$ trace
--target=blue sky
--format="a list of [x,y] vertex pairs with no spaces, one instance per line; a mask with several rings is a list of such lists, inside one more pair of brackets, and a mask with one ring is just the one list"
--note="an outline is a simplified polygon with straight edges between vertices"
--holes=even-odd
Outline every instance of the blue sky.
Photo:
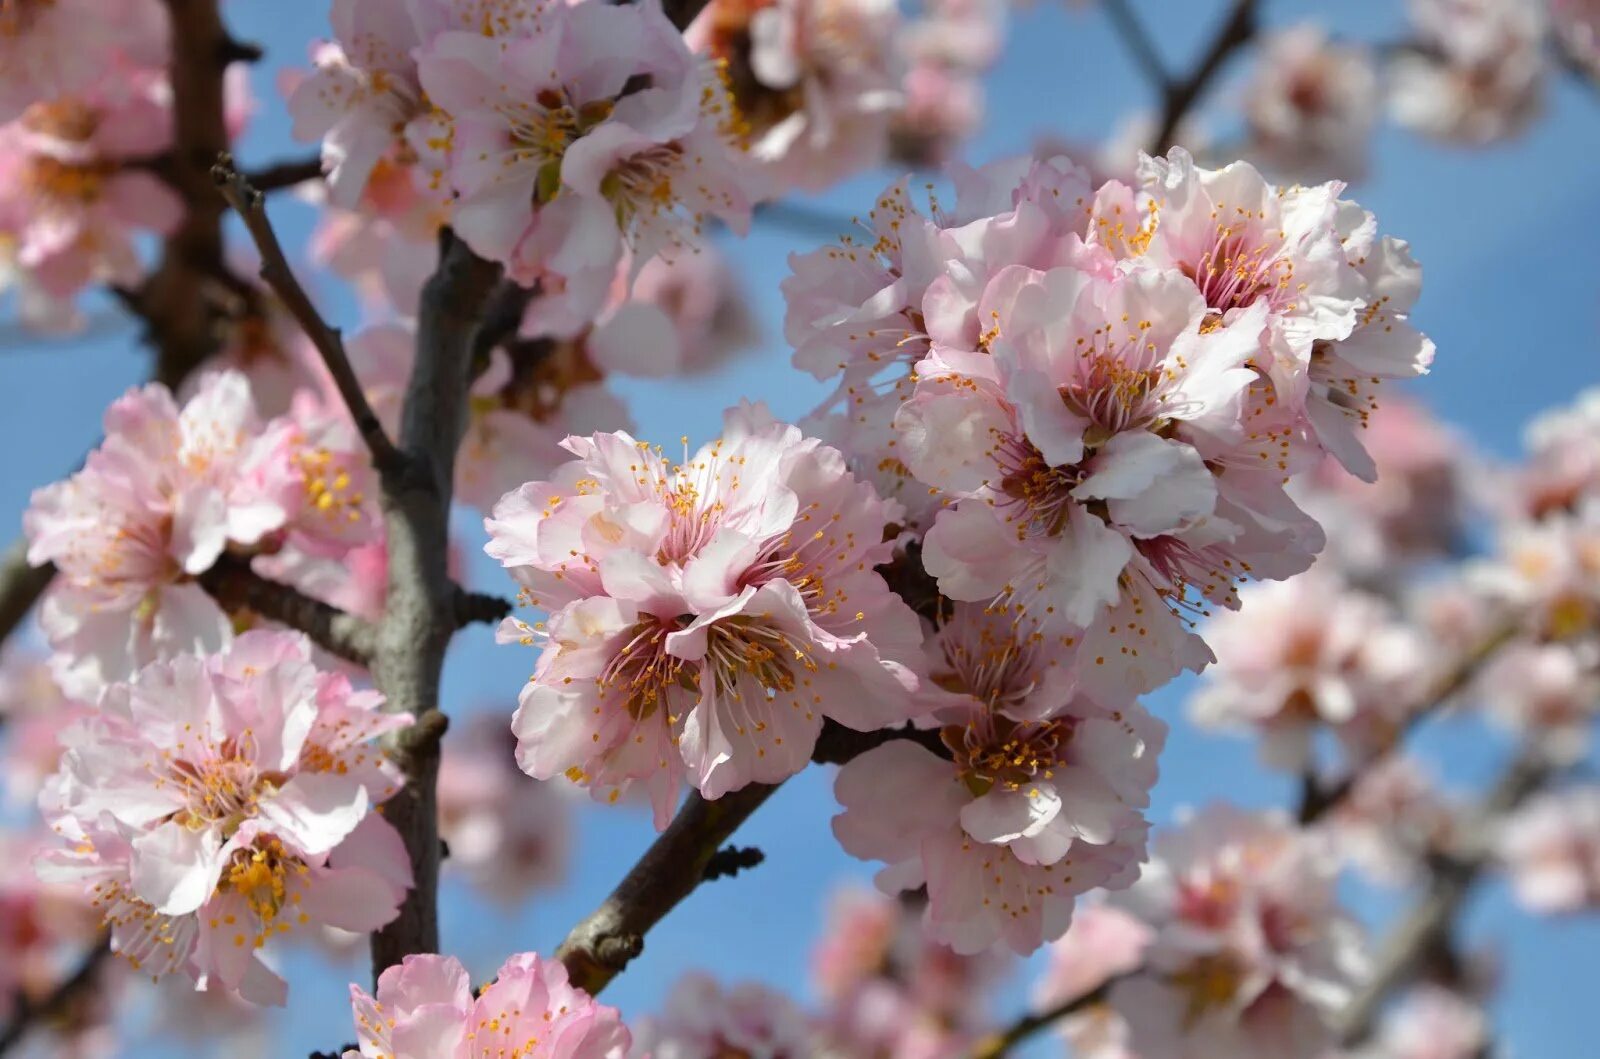
[[[1378,134],[1373,177],[1352,192],[1391,232],[1409,239],[1427,274],[1415,318],[1439,345],[1435,371],[1412,391],[1490,454],[1513,455],[1526,419],[1600,379],[1600,269],[1591,246],[1600,225],[1600,95],[1567,82],[1552,85],[1545,119],[1518,142],[1469,152],[1426,145],[1392,128]],[[809,946],[835,883],[868,878],[872,868],[843,856],[830,837],[831,771],[815,768],[789,782],[737,838],[765,849],[768,862],[752,873],[703,889],[650,934],[645,954],[605,995],[628,1015],[653,1009],[678,973],[703,966],[727,980],[756,978],[805,996]],[[1098,12],[1038,0],[1017,14],[1006,54],[988,82],[989,115],[968,156],[979,162],[1023,151],[1042,133],[1093,143],[1153,98]],[[142,379],[146,364],[131,324],[78,342],[38,342],[10,337],[0,349],[0,392],[15,394],[0,422],[0,508],[18,519],[31,489],[67,472],[97,435],[99,414],[111,398]],[[1533,922],[1517,915],[1495,885],[1472,908],[1471,935],[1497,948],[1509,974],[1495,1011],[1503,1035],[1524,1057],[1592,1054],[1592,1014],[1583,1004],[1600,969],[1600,926],[1593,921]],[[781,281],[788,252],[813,246],[817,238],[759,225],[748,239],[726,245],[766,333],[762,347],[708,380],[625,385],[642,437],[703,439],[717,431],[721,409],[744,396],[764,398],[783,416],[801,416],[820,395],[815,383],[791,369],[781,337]],[[445,886],[444,945],[484,977],[511,950],[548,950],[601,898],[653,836],[647,818],[633,810],[584,808],[567,885],[512,915],[475,901],[459,883]],[[263,109],[237,153],[247,168],[306,150],[291,143],[272,81],[278,67],[303,62],[306,41],[326,32],[327,0],[228,0],[228,17],[238,34],[268,46],[270,60],[253,75]],[[1288,786],[1258,767],[1246,742],[1199,736],[1179,722],[1165,753],[1154,813],[1163,822],[1180,806],[1222,797],[1253,805],[1283,801]],[[282,1018],[276,1056],[293,1056],[351,1038],[345,980],[365,980],[365,958],[346,970],[296,958],[292,1018]],[[446,673],[446,702],[452,711],[509,711],[533,661],[522,648],[497,647],[481,628],[460,638]],[[1349,37],[1379,41],[1399,34],[1401,7],[1394,0],[1266,1],[1267,17],[1276,24],[1316,15]],[[1223,3],[1136,2],[1172,67],[1185,67]],[[1465,786],[1488,775],[1504,748],[1446,726],[1424,742],[1447,778]],[[839,213],[863,212],[890,173],[851,180],[816,203]],[[510,590],[497,569],[477,552],[483,535],[475,517],[458,520],[477,588]],[[356,304],[332,284],[318,290],[327,314],[349,328],[360,320]],[[304,239],[310,214],[289,202],[273,207],[290,246]],[[1188,685],[1182,681],[1151,699],[1157,714],[1178,722]],[[1020,973],[1000,1000],[1006,1011],[1025,1005],[1027,982]],[[1227,131],[1227,84],[1213,97],[1216,129]],[[1363,897],[1363,909],[1380,916],[1391,903]]]

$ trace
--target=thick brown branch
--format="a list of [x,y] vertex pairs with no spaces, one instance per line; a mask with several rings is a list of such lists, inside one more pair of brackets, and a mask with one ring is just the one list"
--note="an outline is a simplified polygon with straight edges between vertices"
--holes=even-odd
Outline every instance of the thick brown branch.
[[108,962],[111,952],[108,941],[104,938],[84,955],[70,976],[63,980],[49,995],[38,1001],[31,1001],[20,994],[15,1000],[12,1021],[0,1031],[0,1055],[4,1054],[22,1042],[32,1029],[47,1025],[69,1011],[75,1003],[97,988],[100,969]]
[[445,650],[459,626],[459,589],[447,569],[450,506],[455,457],[465,431],[473,355],[483,319],[501,279],[501,267],[479,258],[447,231],[441,236],[440,265],[423,290],[418,323],[416,357],[403,408],[400,439],[405,473],[384,477],[382,497],[389,554],[389,587],[371,669],[390,710],[410,712],[419,722],[390,741],[388,748],[406,775],[407,785],[385,807],[385,816],[403,838],[413,869],[414,883],[396,919],[371,938],[374,976],[408,955],[438,951],[437,889],[440,858],[436,794],[439,746],[446,722],[438,701]]
[[572,983],[595,995],[642,951],[645,934],[705,880],[708,865],[726,840],[776,790],[775,786],[754,784],[710,802],[692,792],[674,819],[601,906],[573,928],[555,954],[567,967]]
[[1549,779],[1554,771],[1548,754],[1538,745],[1529,745],[1511,762],[1466,825],[1461,842],[1448,856],[1437,858],[1426,893],[1390,932],[1380,949],[1373,971],[1335,1022],[1340,1042],[1347,1047],[1365,1040],[1383,1003],[1398,988],[1410,981],[1427,958],[1446,941],[1471,890],[1490,860],[1493,835],[1504,817]]
[[228,611],[246,610],[306,633],[312,640],[335,655],[362,666],[370,665],[376,642],[376,628],[368,621],[304,595],[291,586],[263,578],[254,572],[244,560],[227,556],[199,577],[200,584]]
[[4,642],[16,629],[49,585],[55,574],[55,566],[48,564],[36,568],[27,562],[28,541],[18,538],[0,559],[0,643]]
[[375,465],[385,476],[399,472],[402,460],[371,406],[347,356],[340,333],[322,318],[289,264],[265,209],[265,197],[234,168],[230,157],[223,154],[211,172],[221,196],[240,215],[261,256],[260,275],[282,301],[317,348],[373,458]]
[[981,1040],[970,1054],[970,1059],[1000,1059],[1011,1052],[1013,1048],[1065,1018],[1103,1002],[1117,979],[1113,978],[1087,993],[1063,1002],[1047,1010],[1026,1015],[1003,1030]]
[[1158,131],[1151,145],[1151,154],[1163,154],[1174,144],[1177,130],[1203,95],[1226,62],[1233,54],[1254,39],[1257,31],[1257,0],[1232,0],[1229,15],[1221,25],[1194,70],[1182,80],[1169,82],[1165,92],[1162,116]]

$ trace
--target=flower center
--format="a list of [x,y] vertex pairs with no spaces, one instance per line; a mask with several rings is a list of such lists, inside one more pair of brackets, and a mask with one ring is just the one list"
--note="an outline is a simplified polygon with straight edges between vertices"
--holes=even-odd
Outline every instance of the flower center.
[[352,489],[350,470],[344,461],[323,447],[296,452],[295,459],[302,475],[302,485],[309,507],[331,521],[359,522],[362,517],[361,507],[365,496],[357,489]]
[[[254,849],[236,850],[218,885],[219,893],[231,892],[240,896],[257,920],[254,937],[250,938],[243,932],[234,934],[234,944],[239,947],[250,944],[259,949],[276,933],[287,933],[292,925],[279,920],[285,906],[299,904],[299,894],[288,894],[288,882],[292,877],[306,875],[309,869],[300,859],[287,852],[276,838],[264,838]],[[306,913],[299,913],[299,920],[303,925],[310,918]]]
[[1052,779],[1055,768],[1063,766],[1074,729],[1074,720],[1067,718],[1038,721],[1017,721],[993,710],[978,710],[965,725],[951,725],[942,730],[941,739],[952,752],[960,777],[974,795],[981,796],[998,785],[1006,790],[1015,791],[1029,786],[1039,779]]
[[1003,438],[996,448],[995,457],[1002,471],[999,492],[1005,499],[1001,505],[1008,509],[1006,520],[1015,525],[1018,539],[1057,536],[1064,530],[1075,501],[1070,492],[1079,482],[1080,474],[1075,467],[1052,467],[1027,437],[1012,435]]
[[705,665],[710,670],[718,693],[738,699],[738,686],[743,676],[753,677],[770,696],[794,691],[797,685],[795,666],[808,673],[818,671],[817,663],[810,657],[809,648],[781,630],[750,616],[736,615],[715,623],[708,631]]
[[[1283,239],[1250,232],[1247,227],[1249,221],[1259,216],[1248,211],[1240,211],[1242,219],[1231,224],[1219,223],[1214,233],[1212,244],[1192,267],[1182,268],[1195,282],[1209,307],[1223,313],[1235,308],[1244,308],[1264,297],[1276,305],[1289,295],[1295,278],[1294,263],[1289,256],[1281,254]],[[1224,203],[1218,202],[1215,211],[1219,216],[1225,213]]]

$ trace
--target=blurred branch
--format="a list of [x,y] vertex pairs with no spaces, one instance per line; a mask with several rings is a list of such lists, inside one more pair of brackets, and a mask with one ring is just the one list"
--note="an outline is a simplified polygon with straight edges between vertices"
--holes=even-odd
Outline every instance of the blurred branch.
[[678,30],[685,30],[708,4],[709,0],[663,0],[663,9],[668,18]]
[[263,193],[295,187],[300,184],[320,179],[323,175],[320,157],[313,156],[308,158],[284,160],[244,174],[244,179],[251,187]]
[[211,172],[221,196],[237,211],[261,254],[260,276],[286,306],[318,350],[337,387],[381,474],[390,475],[399,470],[402,458],[371,407],[345,351],[340,332],[323,320],[289,264],[265,209],[265,198],[234,166],[230,155],[222,154]]
[[69,1010],[75,1002],[96,988],[99,972],[111,956],[109,939],[103,937],[83,956],[70,976],[62,981],[50,994],[38,1001],[31,1001],[25,994],[19,993],[14,1000],[14,1014],[10,1023],[0,1030],[0,1055],[4,1054],[22,1042],[32,1029],[46,1025],[58,1019]]
[[1421,698],[1418,705],[1407,714],[1383,751],[1330,786],[1325,787],[1310,773],[1303,777],[1298,818],[1301,824],[1311,824],[1332,810],[1349,795],[1365,773],[1397,751],[1423,721],[1435,715],[1464,690],[1490,659],[1517,636],[1523,626],[1513,621],[1500,626],[1470,651]]
[[18,627],[31,609],[48,587],[55,574],[55,568],[52,564],[36,567],[27,562],[28,540],[19,537],[6,551],[0,562],[0,643],[4,642]]
[[1373,972],[1335,1021],[1338,1038],[1345,1048],[1360,1043],[1370,1034],[1374,1020],[1383,1003],[1395,989],[1410,981],[1432,952],[1447,941],[1453,925],[1473,887],[1492,857],[1493,836],[1504,817],[1553,776],[1554,767],[1545,749],[1535,741],[1522,749],[1483,800],[1465,829],[1460,847],[1437,859],[1425,894],[1391,931],[1381,947]]
[[1171,79],[1152,39],[1132,9],[1129,0],[1102,0],[1102,6],[1117,32],[1146,77],[1155,88],[1164,95],[1171,89]]
[[245,609],[305,633],[316,643],[337,656],[361,666],[369,666],[375,649],[376,628],[365,620],[305,595],[289,585],[265,579],[251,570],[246,560],[224,554],[214,566],[199,577],[200,585],[229,612]]
[[1198,64],[1186,78],[1167,82],[1160,126],[1151,146],[1151,154],[1162,155],[1174,144],[1177,130],[1203,95],[1229,58],[1237,51],[1253,40],[1258,30],[1257,11],[1258,0],[1231,0],[1230,12],[1219,28]]
[[1121,976],[1109,979],[1093,990],[1041,1012],[1025,1015],[1005,1029],[980,1040],[970,1054],[970,1059],[998,1059],[1009,1054],[1013,1048],[1065,1018],[1103,1002]]

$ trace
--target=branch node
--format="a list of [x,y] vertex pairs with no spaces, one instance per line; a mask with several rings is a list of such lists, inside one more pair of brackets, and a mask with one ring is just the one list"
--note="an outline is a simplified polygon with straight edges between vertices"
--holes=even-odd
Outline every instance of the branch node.
[[501,597],[490,594],[474,592],[458,587],[456,594],[456,621],[458,627],[465,627],[474,623],[497,624],[509,615],[512,610],[511,602]]
[[756,847],[743,847],[729,845],[720,849],[708,860],[702,875],[703,880],[710,881],[725,877],[735,877],[742,871],[754,868],[765,861],[765,855],[762,850]]

